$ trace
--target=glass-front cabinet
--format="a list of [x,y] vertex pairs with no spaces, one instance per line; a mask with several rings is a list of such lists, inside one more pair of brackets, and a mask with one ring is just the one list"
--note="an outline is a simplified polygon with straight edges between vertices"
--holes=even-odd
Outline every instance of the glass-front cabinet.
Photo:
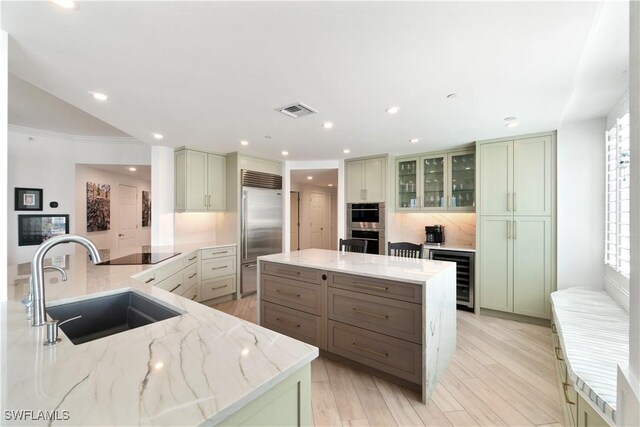
[[423,155],[414,157],[399,158],[396,162],[396,209],[412,211],[418,210],[431,211],[475,211],[475,150]]

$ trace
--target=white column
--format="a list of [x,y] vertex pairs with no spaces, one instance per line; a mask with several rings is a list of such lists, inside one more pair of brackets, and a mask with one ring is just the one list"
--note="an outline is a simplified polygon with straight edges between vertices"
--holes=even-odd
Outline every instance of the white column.
[[631,271],[629,283],[630,293],[629,310],[630,320],[629,337],[630,345],[628,366],[619,366],[618,372],[616,425],[635,426],[640,425],[640,184],[640,34],[640,1],[630,1],[630,45],[629,68],[630,89],[629,100],[630,113],[631,177]]
[[174,149],[169,147],[153,146],[151,152],[151,193],[152,205],[151,232],[152,230],[151,242],[152,246],[170,245],[174,245]]
[[[8,34],[4,31],[0,31],[0,171],[4,171],[0,175],[0,224],[6,224],[2,227],[8,227],[8,211],[9,207],[8,200],[8,137],[8,62],[7,58],[8,50]],[[0,246],[0,301],[7,301],[7,264],[8,260],[7,245],[7,228],[5,228],[5,237],[4,241]]]
[[290,238],[291,227],[290,223],[291,219],[291,205],[290,201],[291,181],[291,171],[290,167],[291,163],[289,160],[284,162],[283,185],[283,233],[282,231],[283,239],[283,252],[290,252],[290,244],[291,236]]

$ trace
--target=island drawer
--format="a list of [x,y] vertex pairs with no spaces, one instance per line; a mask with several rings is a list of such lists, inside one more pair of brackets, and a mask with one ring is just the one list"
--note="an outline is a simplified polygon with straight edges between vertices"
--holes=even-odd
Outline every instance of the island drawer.
[[183,272],[179,271],[171,276],[155,284],[155,286],[161,289],[178,294],[182,294],[184,282],[183,277]]
[[[324,271],[312,269],[302,268],[296,266],[286,265],[276,263],[262,262],[261,265],[261,272],[263,273],[286,278],[294,278],[294,279],[312,283],[321,284],[326,278],[326,274]],[[323,275],[325,275],[325,279],[323,279]]]
[[310,314],[264,301],[261,303],[262,321],[260,325],[275,331],[318,347],[325,348],[324,337],[321,318]]
[[235,276],[232,276],[219,279],[212,279],[201,282],[201,300],[204,301],[233,293],[236,291],[236,280]]
[[185,256],[185,262],[186,266],[193,265],[191,264],[197,263],[198,257],[198,251],[193,251],[195,252],[190,253]]
[[261,277],[261,298],[274,303],[304,311],[318,316],[322,315],[323,309],[323,304],[322,287],[311,284],[264,274]]
[[422,287],[418,285],[392,281],[338,273],[329,273],[328,278],[328,286],[379,296],[417,303],[422,303]]
[[421,384],[421,376],[422,346],[352,326],[329,320],[328,325],[328,351],[348,358],[371,367],[417,384]]
[[201,263],[202,274],[200,279],[205,280],[235,274],[236,270],[236,257],[225,257],[223,258],[217,258],[206,260]]
[[205,249],[201,250],[201,260],[209,259],[225,257],[230,256],[236,256],[236,246],[230,246],[228,247],[215,248]]
[[184,285],[186,289],[187,289],[198,283],[198,264],[192,264],[183,270],[184,278]]
[[200,291],[200,286],[196,284],[196,285],[191,286],[182,296],[185,298],[191,299],[192,300],[198,302],[200,301],[199,297]]
[[335,288],[328,288],[328,317],[333,320],[367,329],[391,336],[411,341],[420,344],[422,340],[422,314],[421,305]]

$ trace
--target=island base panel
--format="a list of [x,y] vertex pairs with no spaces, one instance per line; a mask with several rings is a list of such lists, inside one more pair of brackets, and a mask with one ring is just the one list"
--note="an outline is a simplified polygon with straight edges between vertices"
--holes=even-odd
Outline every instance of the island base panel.
[[271,389],[248,404],[232,415],[220,422],[218,426],[253,426],[257,427],[266,426],[308,426],[312,425],[311,408],[311,367],[307,365]]

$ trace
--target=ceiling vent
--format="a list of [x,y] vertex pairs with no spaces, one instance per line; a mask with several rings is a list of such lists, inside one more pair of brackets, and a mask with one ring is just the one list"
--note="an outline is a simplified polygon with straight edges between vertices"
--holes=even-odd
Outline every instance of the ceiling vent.
[[297,103],[276,109],[278,111],[290,117],[294,118],[298,118],[307,116],[318,112],[310,107],[301,103]]

